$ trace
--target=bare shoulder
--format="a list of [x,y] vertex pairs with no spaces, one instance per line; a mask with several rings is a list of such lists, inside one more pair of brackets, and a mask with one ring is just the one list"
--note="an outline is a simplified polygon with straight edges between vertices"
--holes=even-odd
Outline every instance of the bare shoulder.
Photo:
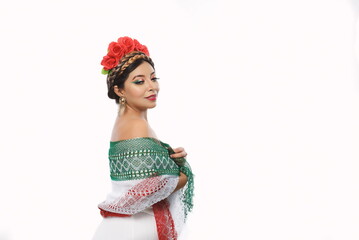
[[151,129],[146,120],[142,119],[132,119],[128,121],[124,121],[118,124],[114,127],[111,139],[111,141],[115,141],[128,139],[140,137],[154,137],[151,133]]

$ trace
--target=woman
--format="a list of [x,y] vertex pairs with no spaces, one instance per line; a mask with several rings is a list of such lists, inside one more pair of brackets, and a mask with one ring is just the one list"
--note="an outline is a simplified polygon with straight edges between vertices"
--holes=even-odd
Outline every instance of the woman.
[[133,239],[149,240],[154,239],[177,239],[184,223],[188,212],[192,210],[193,182],[193,176],[190,166],[185,158],[187,154],[182,146],[173,150],[170,145],[159,140],[147,120],[147,109],[156,107],[156,101],[160,89],[153,62],[149,56],[148,48],[134,39],[127,37],[121,37],[117,41],[109,43],[108,52],[101,62],[103,66],[102,73],[107,74],[108,96],[119,104],[119,111],[114,125],[110,142],[109,155],[112,191],[103,202],[98,205],[101,215],[104,217],[92,240]]

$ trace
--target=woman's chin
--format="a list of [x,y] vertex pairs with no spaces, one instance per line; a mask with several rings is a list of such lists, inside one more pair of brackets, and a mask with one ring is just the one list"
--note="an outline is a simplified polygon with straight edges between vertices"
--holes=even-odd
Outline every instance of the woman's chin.
[[153,105],[148,107],[148,109],[150,109],[155,108],[157,104],[156,103],[154,104]]

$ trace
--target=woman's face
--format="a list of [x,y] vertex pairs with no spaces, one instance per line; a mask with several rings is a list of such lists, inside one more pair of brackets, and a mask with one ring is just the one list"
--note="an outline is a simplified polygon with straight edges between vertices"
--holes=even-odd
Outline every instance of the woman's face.
[[[124,84],[124,89],[119,89],[116,85],[114,89],[119,96],[124,96],[126,100],[126,103],[129,107],[140,110],[145,110],[156,106],[156,100],[158,93],[160,89],[159,84],[156,77],[155,71],[149,63],[145,61],[146,62],[141,63],[137,68],[130,73]],[[152,98],[147,98],[151,95],[156,95]]]

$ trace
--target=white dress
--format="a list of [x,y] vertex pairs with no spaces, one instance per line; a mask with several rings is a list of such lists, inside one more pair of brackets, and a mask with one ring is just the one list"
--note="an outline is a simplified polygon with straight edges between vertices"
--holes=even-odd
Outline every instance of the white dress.
[[98,227],[92,239],[93,240],[157,240],[158,238],[156,226],[156,223],[152,209],[152,207],[150,207],[145,210],[141,212],[135,214],[130,217],[108,217],[104,218]]

